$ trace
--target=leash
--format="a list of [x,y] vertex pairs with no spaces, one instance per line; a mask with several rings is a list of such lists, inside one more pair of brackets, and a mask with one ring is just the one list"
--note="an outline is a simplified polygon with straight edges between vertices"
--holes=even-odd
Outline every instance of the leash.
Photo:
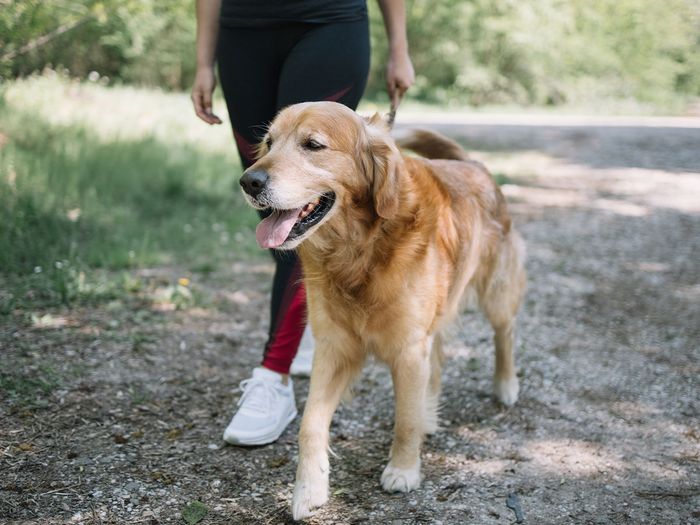
[[393,128],[394,123],[396,115],[397,107],[392,103],[389,114],[388,115],[387,123],[390,130]]
[[392,100],[389,113],[388,112],[387,123],[389,130],[393,129],[395,119],[397,110],[402,100],[402,95],[400,95],[394,100]]

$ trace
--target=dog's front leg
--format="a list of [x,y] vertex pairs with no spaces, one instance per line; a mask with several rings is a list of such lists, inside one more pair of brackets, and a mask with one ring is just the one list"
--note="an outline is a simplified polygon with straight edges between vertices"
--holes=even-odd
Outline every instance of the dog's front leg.
[[420,486],[420,449],[425,430],[426,399],[430,370],[429,354],[431,342],[427,338],[402,350],[391,364],[392,375],[395,395],[395,419],[394,438],[391,449],[390,460],[382,474],[381,481],[383,488],[390,492],[408,492]]
[[[357,352],[347,352],[348,348],[334,347],[324,341],[320,340],[315,352],[310,382],[309,394],[306,404],[299,434],[299,458],[292,504],[294,520],[303,519],[311,515],[313,509],[322,505],[328,500],[329,480],[329,466],[328,455],[330,422],[342,395],[352,378],[360,368],[361,362]],[[335,343],[340,339],[336,334]]]

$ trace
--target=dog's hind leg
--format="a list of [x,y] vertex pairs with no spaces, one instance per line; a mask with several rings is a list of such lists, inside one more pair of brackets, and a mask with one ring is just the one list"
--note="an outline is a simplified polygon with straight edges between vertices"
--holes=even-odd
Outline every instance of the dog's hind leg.
[[497,398],[500,402],[507,406],[512,406],[517,400],[519,392],[519,384],[515,369],[513,350],[513,343],[514,337],[512,324],[508,325],[494,325],[494,337],[496,360],[494,378],[494,391]]
[[432,339],[432,345],[430,357],[430,376],[426,395],[424,425],[425,433],[430,434],[435,433],[439,427],[439,401],[441,390],[441,370],[444,360],[444,356],[442,348],[442,337],[440,333],[436,333]]
[[494,388],[496,397],[506,406],[511,406],[517,401],[519,389],[513,354],[515,318],[524,293],[525,285],[524,254],[524,244],[516,232],[512,232],[503,241],[496,266],[480,299],[481,306],[494,331],[495,358]]

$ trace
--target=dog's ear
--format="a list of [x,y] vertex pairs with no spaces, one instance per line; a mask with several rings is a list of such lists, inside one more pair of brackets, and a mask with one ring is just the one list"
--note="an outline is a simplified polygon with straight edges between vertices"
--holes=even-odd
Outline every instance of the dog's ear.
[[370,184],[375,210],[380,217],[390,219],[397,213],[399,204],[399,185],[400,175],[403,170],[403,159],[398,148],[392,138],[386,133],[370,125],[366,127],[368,144],[366,152],[363,156],[366,173]]
[[367,125],[380,129],[384,131],[389,132],[390,130],[388,114],[383,116],[376,112],[370,116],[364,116],[363,118]]

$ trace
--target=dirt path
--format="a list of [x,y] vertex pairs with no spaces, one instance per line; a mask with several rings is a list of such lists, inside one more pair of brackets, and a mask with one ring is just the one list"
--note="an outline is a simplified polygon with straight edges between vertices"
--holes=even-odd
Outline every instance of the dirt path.
[[[383,495],[378,483],[391,439],[392,398],[387,371],[370,363],[351,403],[339,410],[331,428],[333,446],[331,502],[312,519],[311,523],[513,524],[516,515],[505,505],[508,493],[517,494],[526,523],[682,524],[700,521],[700,355],[700,124],[639,121],[480,121],[440,123],[433,119],[430,124],[462,140],[503,182],[517,224],[529,246],[529,293],[520,318],[518,357],[522,387],[521,402],[505,412],[489,397],[492,362],[489,330],[478,315],[465,314],[453,331],[444,378],[443,429],[424,444],[424,484],[410,495]],[[269,264],[236,264],[209,277],[193,277],[191,286],[201,298],[197,307],[165,313],[137,300],[111,303],[101,308],[51,312],[53,317],[31,329],[1,325],[3,369],[23,374],[15,396],[0,404],[0,523],[184,523],[180,512],[189,501],[201,501],[209,511],[201,523],[287,523],[295,465],[297,420],[277,444],[259,449],[224,448],[219,438],[235,404],[234,388],[257,362],[264,336]],[[180,276],[176,270],[153,270],[147,277],[171,282]],[[297,403],[305,400],[308,380],[296,380]]]

